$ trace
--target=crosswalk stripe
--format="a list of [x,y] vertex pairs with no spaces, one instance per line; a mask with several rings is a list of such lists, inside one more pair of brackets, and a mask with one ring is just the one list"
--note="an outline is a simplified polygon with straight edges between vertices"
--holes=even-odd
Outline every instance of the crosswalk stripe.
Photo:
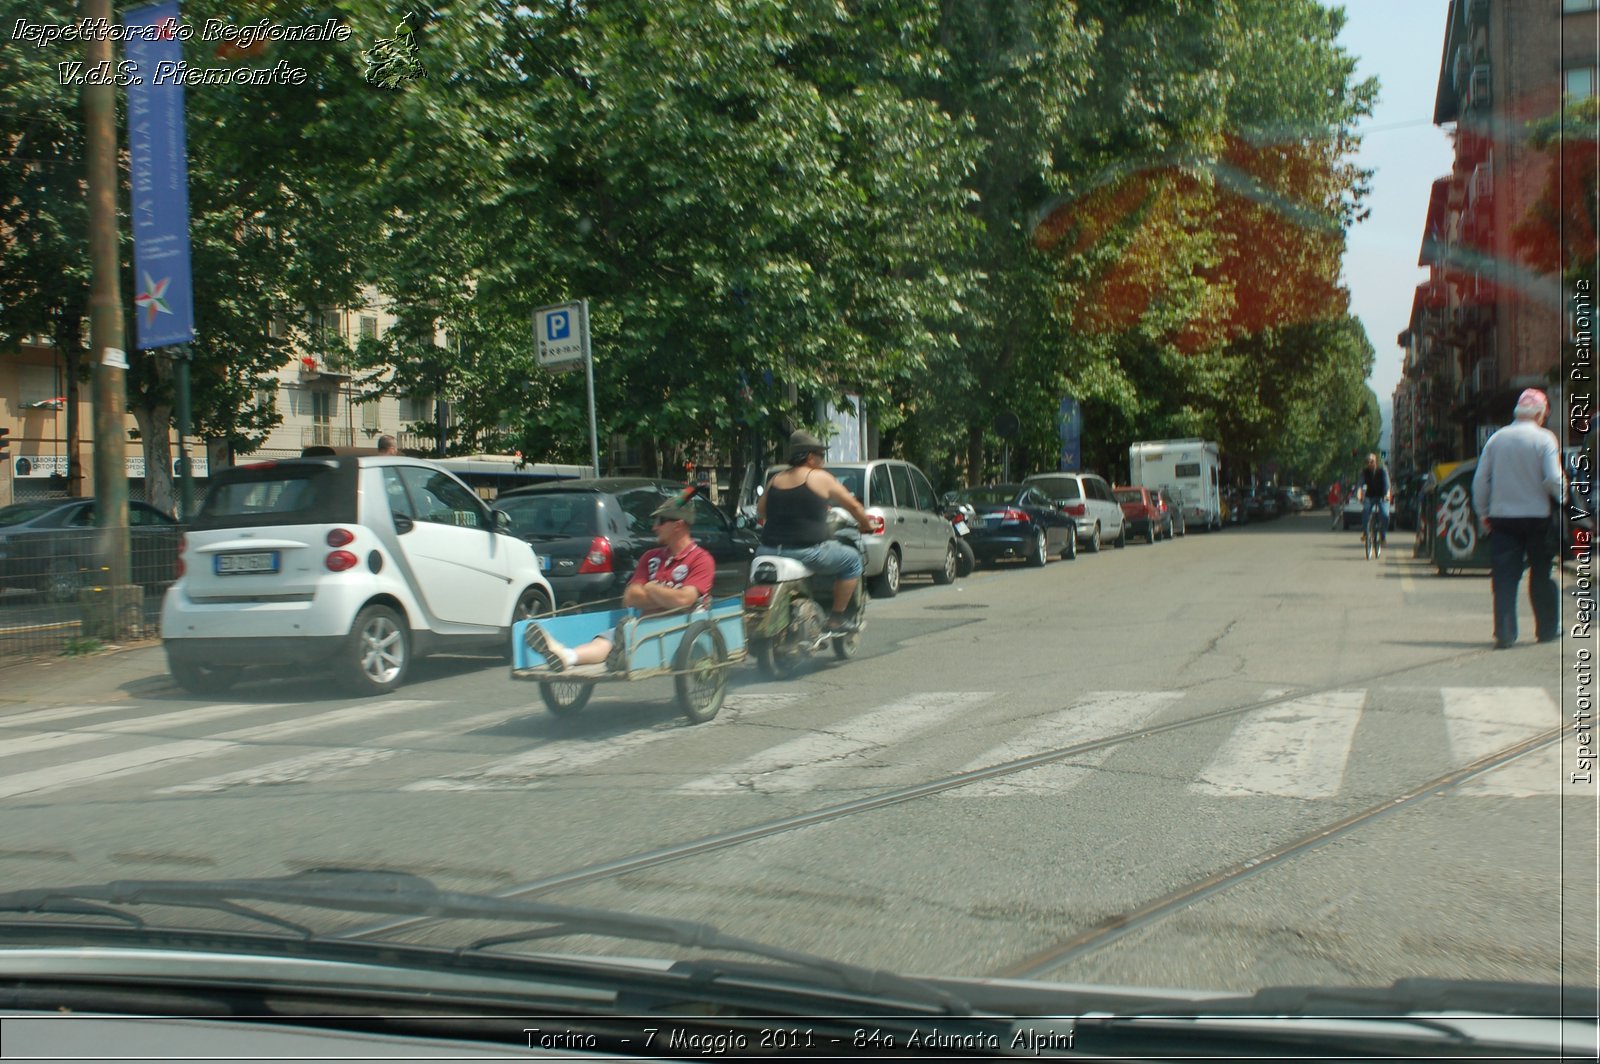
[[[207,738],[163,743],[77,762],[13,774],[0,780],[0,798],[47,793],[78,785],[125,776],[169,765],[174,762],[203,759],[242,749],[244,743],[283,739],[289,736],[374,718],[392,713],[435,707],[443,703],[421,700],[393,700],[227,732]],[[104,737],[90,731],[91,738]],[[274,705],[259,708],[281,708]]]
[[1333,797],[1340,789],[1354,734],[1366,697],[1365,691],[1326,692],[1295,699],[1246,714],[1224,746],[1188,788],[1190,793],[1215,797],[1266,795],[1311,799]]
[[[177,724],[207,721],[227,716],[284,707],[290,703],[225,703],[206,706],[194,706],[149,717],[122,717],[100,724],[84,726],[100,728],[123,728],[138,727],[159,728]],[[95,705],[77,705],[56,707],[0,717],[0,730],[11,730],[20,726],[53,723],[84,717],[129,712],[131,707],[126,703],[106,703]]]
[[726,770],[702,777],[675,789],[679,794],[711,794],[750,791],[768,793],[811,790],[821,776],[863,761],[860,755],[889,746],[930,728],[949,717],[968,712],[974,706],[992,698],[994,692],[929,692],[904,698],[824,730],[786,742],[755,755]]
[[[644,746],[685,732],[685,725],[675,722],[642,731],[591,738],[558,740],[529,751],[449,776],[416,781],[401,788],[408,791],[463,791],[534,788],[567,773],[591,768],[613,758],[628,754]],[[721,713],[731,718],[744,719],[790,706],[806,697],[802,694],[774,692],[736,692],[727,696]]]
[[591,767],[682,731],[683,725],[675,723],[644,730],[587,739],[558,740],[518,755],[446,777],[416,781],[403,787],[404,791],[465,791],[507,789],[528,789],[542,785],[557,776]]
[[220,775],[189,783],[158,789],[157,794],[209,793],[239,787],[304,783],[325,780],[344,771],[365,767],[399,755],[402,751],[395,749],[355,748],[327,750],[285,759],[257,767]]
[[[1560,708],[1545,689],[1536,687],[1515,688],[1445,688],[1441,690],[1449,744],[1456,763],[1465,765],[1562,724]],[[1504,766],[1466,781],[1455,793],[1465,797],[1526,797],[1572,793],[1580,796],[1584,789],[1567,787],[1561,764],[1558,744],[1526,755]]]
[[211,755],[237,748],[236,744],[199,739],[161,744],[66,764],[10,775],[0,780],[0,798],[43,794],[87,782],[97,782],[150,769],[171,762]]
[[[1179,691],[1096,691],[1068,708],[1043,718],[1019,736],[993,746],[959,770],[967,772],[1132,730],[1185,696]],[[1077,754],[1070,762],[1054,762],[1011,775],[978,782],[950,793],[951,798],[1008,796],[1064,792],[1090,776],[1114,751],[1109,748]]]

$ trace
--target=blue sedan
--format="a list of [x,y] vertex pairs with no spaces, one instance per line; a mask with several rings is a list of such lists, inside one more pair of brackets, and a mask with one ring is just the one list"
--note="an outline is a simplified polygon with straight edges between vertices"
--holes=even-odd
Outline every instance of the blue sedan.
[[1002,484],[956,492],[955,501],[972,507],[975,514],[967,540],[980,564],[1007,558],[1019,558],[1036,567],[1045,565],[1052,554],[1068,560],[1076,557],[1077,534],[1075,521],[1033,485]]

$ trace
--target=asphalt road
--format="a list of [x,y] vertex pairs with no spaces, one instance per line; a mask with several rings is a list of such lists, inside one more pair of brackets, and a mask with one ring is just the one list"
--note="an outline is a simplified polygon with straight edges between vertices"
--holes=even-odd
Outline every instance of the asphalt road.
[[[946,588],[910,581],[898,598],[873,602],[860,658],[772,684],[744,665],[717,720],[691,727],[676,714],[668,681],[602,687],[580,715],[558,720],[497,662],[456,658],[425,662],[392,698],[344,701],[318,676],[256,676],[219,700],[184,695],[168,683],[159,650],[129,652],[103,691],[70,682],[8,694],[0,672],[0,876],[15,887],[126,878],[269,876],[320,866],[406,869],[447,886],[707,921],[742,936],[902,972],[1040,977],[1082,983],[1244,990],[1279,984],[1382,984],[1408,976],[1594,984],[1597,791],[1568,779],[1577,749],[1562,725],[1578,697],[1572,665],[1592,640],[1535,646],[1525,604],[1523,646],[1491,651],[1487,577],[1439,578],[1402,548],[1366,563],[1355,533],[1331,533],[1318,513],[1029,568],[985,569]],[[677,952],[648,942],[566,941],[561,946],[653,957]],[[461,942],[462,928],[419,925],[396,933],[431,942]],[[325,926],[360,931],[362,920],[330,917]]]

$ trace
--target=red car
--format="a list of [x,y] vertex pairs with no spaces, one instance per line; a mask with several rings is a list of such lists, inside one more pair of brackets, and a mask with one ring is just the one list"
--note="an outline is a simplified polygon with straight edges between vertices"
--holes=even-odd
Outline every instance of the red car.
[[1126,526],[1130,535],[1142,536],[1150,543],[1154,543],[1162,535],[1166,520],[1159,501],[1149,490],[1143,487],[1115,486],[1113,493],[1123,512]]

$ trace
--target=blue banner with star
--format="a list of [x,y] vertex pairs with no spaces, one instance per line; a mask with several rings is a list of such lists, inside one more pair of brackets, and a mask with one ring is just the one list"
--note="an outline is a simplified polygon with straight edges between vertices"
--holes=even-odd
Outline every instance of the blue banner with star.
[[135,272],[137,348],[142,349],[192,342],[194,335],[188,211],[184,91],[181,79],[161,76],[161,71],[176,69],[183,59],[178,2],[172,0],[124,12],[123,21],[126,27],[158,27],[154,34],[128,34],[124,57],[135,65],[126,88],[129,132]]

